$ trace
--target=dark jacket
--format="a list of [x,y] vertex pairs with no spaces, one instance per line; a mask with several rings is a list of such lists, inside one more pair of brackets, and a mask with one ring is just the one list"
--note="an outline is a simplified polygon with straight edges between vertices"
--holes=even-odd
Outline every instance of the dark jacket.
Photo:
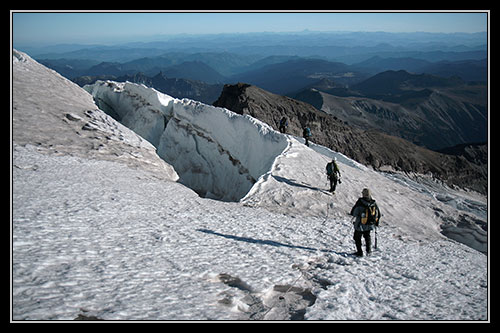
[[288,122],[286,117],[283,117],[280,121],[280,127],[286,127],[288,126]]
[[360,231],[366,231],[373,230],[375,226],[361,223],[361,215],[366,209],[370,205],[374,205],[376,208],[376,213],[379,220],[380,218],[380,212],[378,206],[375,201],[375,200],[363,197],[358,199],[356,203],[352,208],[350,214],[356,217],[354,224],[355,230]]
[[336,162],[334,161],[327,163],[326,170],[327,174],[329,177],[333,176],[334,178],[338,178],[337,175],[337,173],[340,177],[340,171],[338,166]]

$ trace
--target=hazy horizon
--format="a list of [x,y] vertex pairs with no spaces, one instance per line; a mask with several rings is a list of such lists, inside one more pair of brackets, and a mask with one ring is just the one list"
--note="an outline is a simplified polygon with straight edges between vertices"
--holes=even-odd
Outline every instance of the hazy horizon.
[[322,12],[308,13],[289,12],[285,13],[247,13],[243,12],[233,13],[208,12],[204,13],[91,13],[42,12],[36,13],[12,12],[11,21],[13,44],[37,47],[62,44],[103,45],[112,45],[137,42],[155,42],[181,37],[196,37],[227,34],[262,34],[266,33],[285,34],[328,33],[367,33],[376,32],[399,33],[422,33],[443,34],[463,33],[470,34],[488,32],[488,12],[465,13],[461,12],[437,13],[329,13]]

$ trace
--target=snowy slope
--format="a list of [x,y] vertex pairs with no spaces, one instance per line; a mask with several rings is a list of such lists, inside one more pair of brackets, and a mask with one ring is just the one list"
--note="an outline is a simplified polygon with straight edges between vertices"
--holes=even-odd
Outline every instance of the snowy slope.
[[[118,140],[99,139],[105,159],[91,149],[86,153],[76,142],[52,154],[49,147],[56,138],[48,136],[13,138],[12,173],[12,320],[72,319],[81,316],[113,320],[205,320],[209,319],[264,320],[304,319],[309,320],[488,320],[488,257],[470,247],[444,237],[440,231],[445,216],[464,235],[475,227],[466,221],[486,221],[485,198],[443,187],[438,184],[417,182],[400,175],[389,176],[375,172],[337,153],[320,146],[305,147],[299,139],[277,133],[256,120],[187,100],[176,100],[140,86],[114,86],[122,100],[115,112],[134,102],[141,114],[119,116],[144,120],[139,127],[147,133],[159,135],[158,141],[149,138],[160,154],[172,137],[185,150],[184,159],[194,156],[187,164],[197,162],[196,146],[207,161],[197,173],[207,175],[227,188],[233,182],[209,173],[222,167],[229,177],[254,178],[245,193],[234,191],[230,199],[244,198],[236,202],[224,202],[200,197],[188,187],[152,171],[148,163],[124,163],[117,149],[114,156],[106,149]],[[384,215],[378,234],[378,250],[371,256],[358,259],[349,255],[354,249],[350,218],[347,214],[364,186],[370,187]],[[47,91],[56,88],[61,99],[72,99],[76,92],[57,83],[42,89],[26,76],[31,71],[51,82],[56,74],[31,65],[31,61],[14,64],[14,121],[20,111],[48,109]],[[325,164],[332,156],[336,156],[343,176],[335,196],[326,193]],[[127,129],[106,118],[117,138],[126,137]],[[66,106],[52,110],[55,119],[79,110]],[[250,138],[257,151],[247,153],[239,137]],[[196,177],[178,169],[175,160],[172,164],[185,183]],[[48,129],[59,130],[59,121],[43,123]],[[30,111],[31,117],[43,119],[45,113]],[[150,121],[156,111],[162,126]],[[31,90],[36,90],[36,98],[24,98]],[[133,97],[126,97],[123,91],[134,91]]]
[[92,97],[77,85],[55,72],[36,62],[24,53],[13,50],[12,71],[13,78],[12,87],[12,139],[19,144],[33,143],[48,153],[57,154],[69,154],[107,160],[118,160],[132,167],[147,168],[158,176],[173,180],[179,179],[174,169],[158,156],[154,147],[150,143],[97,108],[93,101]]

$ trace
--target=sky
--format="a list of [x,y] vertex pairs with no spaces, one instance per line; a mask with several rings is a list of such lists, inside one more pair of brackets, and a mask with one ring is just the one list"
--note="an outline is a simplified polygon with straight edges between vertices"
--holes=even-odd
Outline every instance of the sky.
[[487,31],[488,13],[427,13],[327,13],[323,12],[305,13],[288,12],[284,13],[225,13],[217,12],[193,13],[87,13],[45,12],[39,13],[13,12],[11,25],[14,44],[60,44],[67,43],[96,44],[111,44],[137,40],[149,36],[189,34],[245,33],[252,32],[294,32],[307,30],[314,31],[374,31],[397,32],[440,32],[444,33],[465,32],[470,33]]

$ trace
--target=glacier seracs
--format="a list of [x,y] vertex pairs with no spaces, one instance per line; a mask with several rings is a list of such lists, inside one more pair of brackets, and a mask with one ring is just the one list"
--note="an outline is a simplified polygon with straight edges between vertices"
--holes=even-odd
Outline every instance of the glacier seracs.
[[180,182],[191,188],[204,197],[228,201],[237,201],[245,196],[259,177],[269,171],[274,160],[287,146],[287,138],[277,133],[266,124],[249,116],[242,116],[226,109],[215,107],[187,99],[179,100],[142,85],[107,81],[99,81],[94,84],[83,87],[91,94],[100,108],[149,141],[157,148],[158,155],[174,167],[180,177]]

